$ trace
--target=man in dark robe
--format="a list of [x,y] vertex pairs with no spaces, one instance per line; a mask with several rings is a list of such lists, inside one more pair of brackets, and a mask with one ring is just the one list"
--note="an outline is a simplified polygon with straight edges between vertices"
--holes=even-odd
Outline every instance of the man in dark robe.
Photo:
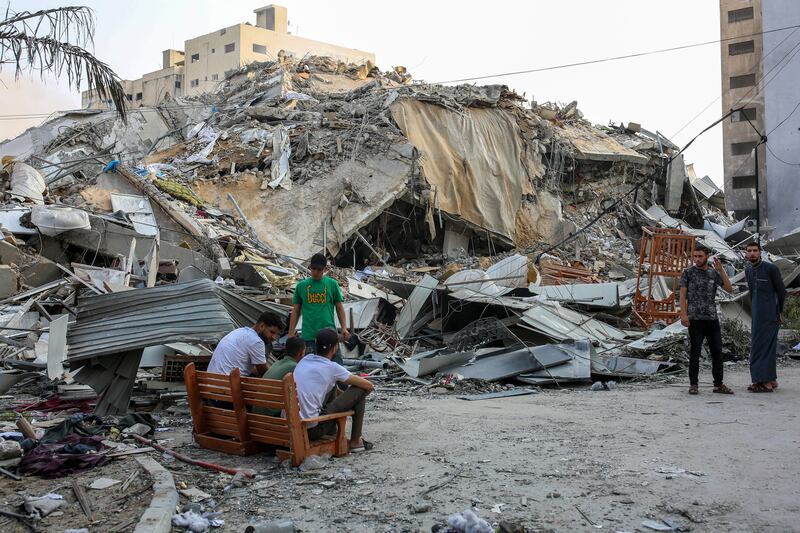
[[750,369],[752,383],[747,389],[752,392],[771,392],[778,387],[776,364],[778,329],[783,320],[782,316],[786,291],[780,271],[774,264],[763,261],[761,255],[761,245],[757,242],[752,242],[746,246],[746,257],[750,264],[746,269],[746,278],[750,294],[752,311]]

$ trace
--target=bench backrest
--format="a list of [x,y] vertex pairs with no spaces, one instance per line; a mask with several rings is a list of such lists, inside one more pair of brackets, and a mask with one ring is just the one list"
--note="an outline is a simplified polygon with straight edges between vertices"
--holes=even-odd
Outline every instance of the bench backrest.
[[[234,400],[231,388],[230,376],[194,371],[193,363],[185,368],[185,378],[192,416],[198,433],[212,433],[232,437],[239,438],[240,430],[235,410],[209,404],[209,402],[223,402],[233,405]],[[186,380],[187,374],[191,374],[192,379]]]
[[[289,418],[296,422],[293,427],[299,428],[299,410],[295,383],[291,372],[281,380],[276,380],[241,376],[239,369],[234,369],[229,376],[205,372],[196,371],[192,363],[186,367],[184,376],[189,403],[196,432],[201,434],[210,433],[237,438],[241,442],[254,441],[286,448],[291,448],[291,432]],[[254,408],[273,409],[284,413],[286,418],[252,412]],[[233,408],[211,405],[211,401],[228,403]]]
[[251,412],[253,407],[272,409],[288,413],[291,409],[291,405],[297,406],[297,399],[293,377],[291,373],[285,376],[283,380],[274,380],[261,378],[245,377],[240,378],[243,402],[247,408],[246,416],[251,439],[260,442],[288,448],[290,447],[290,432],[287,418],[277,417]]

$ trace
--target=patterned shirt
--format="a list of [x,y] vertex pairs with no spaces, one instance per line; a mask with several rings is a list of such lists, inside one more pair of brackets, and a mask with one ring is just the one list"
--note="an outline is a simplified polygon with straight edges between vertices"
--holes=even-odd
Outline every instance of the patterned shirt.
[[687,287],[687,313],[690,320],[718,320],[715,298],[717,287],[722,286],[722,279],[719,273],[709,265],[704,271],[693,265],[682,272],[680,287]]

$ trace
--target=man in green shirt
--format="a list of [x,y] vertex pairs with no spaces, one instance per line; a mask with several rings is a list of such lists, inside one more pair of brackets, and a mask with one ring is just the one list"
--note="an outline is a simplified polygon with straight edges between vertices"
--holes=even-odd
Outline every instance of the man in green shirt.
[[[327,265],[327,259],[322,253],[313,255],[308,266],[311,277],[298,282],[295,288],[293,299],[293,307],[289,327],[289,335],[295,335],[298,321],[302,314],[303,320],[301,336],[306,344],[306,352],[315,352],[314,343],[318,332],[327,328],[337,330],[333,313],[338,317],[341,328],[343,341],[347,342],[350,336],[347,325],[341,290],[337,281],[324,275]],[[332,360],[341,363],[341,357],[337,349],[337,356]]]
[[[287,339],[283,357],[272,364],[262,377],[267,379],[282,380],[288,374],[293,372],[298,362],[302,359],[305,354],[305,343],[300,337],[291,337]],[[254,407],[253,412],[260,414],[276,417],[281,417],[281,410],[260,407]]]

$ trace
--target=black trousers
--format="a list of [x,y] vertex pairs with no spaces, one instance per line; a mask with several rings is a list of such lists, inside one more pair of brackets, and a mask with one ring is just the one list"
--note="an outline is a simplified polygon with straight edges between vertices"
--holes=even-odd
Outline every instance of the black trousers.
[[707,340],[712,364],[712,371],[714,386],[720,386],[723,382],[722,344],[720,324],[718,320],[700,320],[690,319],[689,331],[690,347],[689,377],[691,385],[697,385],[699,374],[699,363],[703,340]]

